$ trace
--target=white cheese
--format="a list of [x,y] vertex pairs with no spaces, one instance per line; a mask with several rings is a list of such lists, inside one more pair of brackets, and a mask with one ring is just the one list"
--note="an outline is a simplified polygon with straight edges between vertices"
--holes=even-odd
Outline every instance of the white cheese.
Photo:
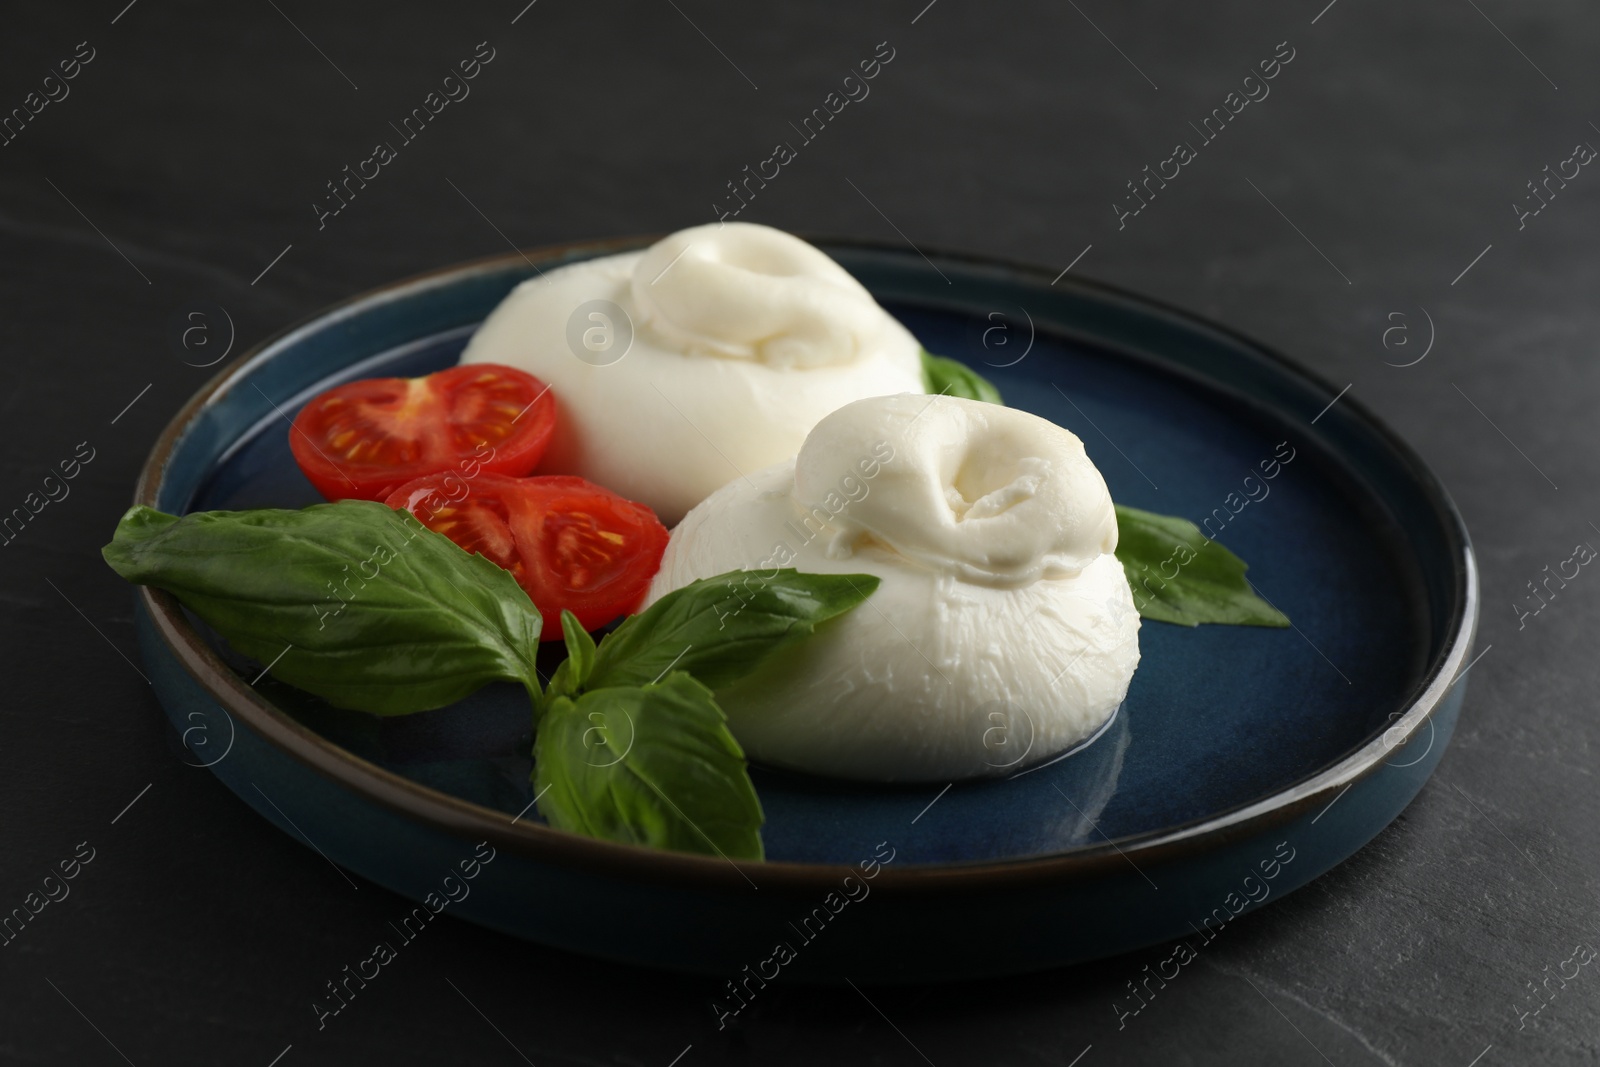
[[805,572],[875,574],[882,582],[868,600],[717,694],[735,735],[756,761],[827,775],[879,781],[940,781],[1003,774],[1046,760],[1095,732],[1121,704],[1139,660],[1139,619],[1116,549],[1117,527],[1108,490],[1076,436],[1027,412],[948,397],[900,396],[857,401],[821,421],[794,460],[733,481],[695,508],[674,531],[648,601],[697,579],[732,571],[792,567]]
[[858,398],[906,392],[923,393],[919,343],[860,284],[822,251],[781,231],[745,223],[701,226],[674,234],[641,253],[605,257],[560,268],[518,286],[485,321],[468,344],[461,361],[500,363],[523,369],[550,385],[560,415],[556,435],[538,472],[577,474],[653,508],[668,526],[726,482],[794,456],[811,429],[828,413]]

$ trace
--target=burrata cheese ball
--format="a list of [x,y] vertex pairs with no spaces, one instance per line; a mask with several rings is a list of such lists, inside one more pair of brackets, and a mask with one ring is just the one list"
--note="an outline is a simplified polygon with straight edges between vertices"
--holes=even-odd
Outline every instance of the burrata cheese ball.
[[493,311],[467,344],[462,362],[493,362],[526,370],[547,384],[558,405],[558,429],[538,473],[576,474],[651,507],[668,526],[728,481],[794,457],[815,424],[831,412],[861,397],[924,392],[920,343],[839,264],[810,244],[776,229],[747,223],[722,223],[681,230],[641,252],[602,257],[562,267],[522,283]]
[[854,401],[820,421],[795,458],[730,482],[692,510],[674,531],[647,603],[691,582],[738,570],[752,582],[780,567],[818,573],[874,575],[881,584],[864,602],[764,661],[750,675],[716,693],[735,735],[752,760],[816,774],[871,781],[943,781],[1009,774],[1049,759],[1099,731],[1123,701],[1139,660],[1139,616],[1116,548],[1117,523],[1109,491],[1076,435],[1044,419],[1006,407],[951,397],[902,395]]

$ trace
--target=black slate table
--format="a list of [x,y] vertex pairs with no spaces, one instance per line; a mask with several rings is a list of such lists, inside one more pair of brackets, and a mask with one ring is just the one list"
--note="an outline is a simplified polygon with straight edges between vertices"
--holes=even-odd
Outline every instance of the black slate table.
[[[1573,160],[1600,139],[1595,7],[1575,1],[1443,0],[981,5],[968,0],[770,6],[683,0],[630,4],[511,0],[469,5],[101,2],[8,10],[0,43],[0,288],[4,294],[0,513],[23,503],[64,460],[78,477],[0,549],[5,694],[0,729],[0,911],[20,905],[63,860],[81,863],[66,895],[0,948],[0,1061],[61,1064],[886,1064],[1580,1064],[1600,1056],[1600,972],[1552,981],[1577,946],[1597,939],[1599,579],[1584,574],[1534,615],[1527,585],[1597,531],[1600,174]],[[1113,1005],[1161,950],[1011,981],[870,991],[775,987],[720,1033],[708,1009],[713,982],[635,970],[524,945],[455,921],[439,926],[320,1032],[310,1005],[361,932],[397,910],[399,898],[341,875],[185,762],[136,664],[128,590],[97,558],[158,428],[211,372],[196,365],[367,287],[510,247],[680,228],[737,208],[748,221],[1024,259],[1118,284],[1228,323],[1292,354],[1378,410],[1434,465],[1465,513],[1483,565],[1483,635],[1459,731],[1437,774],[1413,805],[1363,852],[1300,892],[1237,923],[1120,1030]],[[888,54],[876,77],[742,207],[728,193],[866,60]],[[409,140],[396,129],[459,62],[480,56],[477,78]],[[400,145],[375,178],[335,205],[327,186],[364,163],[380,140]],[[1216,107],[1240,108],[1219,135],[1203,122]],[[1271,82],[1244,80],[1277,57]]]

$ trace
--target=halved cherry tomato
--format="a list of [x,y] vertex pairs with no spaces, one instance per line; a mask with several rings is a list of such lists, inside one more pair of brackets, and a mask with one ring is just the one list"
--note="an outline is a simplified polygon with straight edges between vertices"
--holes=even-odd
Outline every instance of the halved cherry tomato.
[[506,366],[479,363],[455,367],[420,378],[377,378],[360,380],[332,388],[310,401],[295,418],[290,434],[290,448],[305,477],[329,500],[355,498],[381,501],[402,484],[431,473],[453,471],[472,477],[480,471],[522,476],[533,470],[549,443],[557,421],[555,403],[546,386],[532,375]]
[[440,472],[410,481],[385,500],[389,507],[408,510],[426,526],[509,571],[534,602],[543,618],[542,640],[561,638],[561,610],[571,610],[586,629],[595,629],[636,608],[659,567],[669,534],[650,509],[576,476],[509,477],[485,472],[471,478]]

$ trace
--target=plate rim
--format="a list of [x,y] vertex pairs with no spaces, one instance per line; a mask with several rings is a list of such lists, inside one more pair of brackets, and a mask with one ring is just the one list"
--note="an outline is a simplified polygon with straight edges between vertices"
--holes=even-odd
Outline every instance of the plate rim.
[[[181,666],[229,715],[238,717],[260,739],[360,798],[449,834],[489,841],[527,859],[651,883],[717,889],[748,888],[752,877],[773,888],[828,890],[857,868],[846,864],[787,861],[746,861],[654,849],[584,837],[478,805],[413,781],[357,756],[292,719],[232,672],[186,620],[175,596],[141,585],[135,595],[159,638]],[[1404,710],[1383,733],[1299,781],[1260,799],[1179,824],[1048,853],[997,860],[884,866],[874,887],[896,892],[972,891],[1056,883],[1126,864],[1129,854],[1159,864],[1292,822],[1336,790],[1341,792],[1381,770],[1394,746],[1387,739],[1396,732],[1408,739],[1441,708],[1448,693],[1465,674],[1480,619],[1480,593],[1476,558],[1464,520],[1440,480],[1411,446],[1356,397],[1345,396],[1344,403],[1404,466],[1450,541],[1454,610],[1447,622],[1444,648],[1427,664]],[[152,446],[136,481],[133,504],[154,506],[168,460],[204,407],[298,336],[423,290],[517,266],[596,256],[642,248],[661,234],[556,243],[468,260],[388,283],[330,304],[257,342],[218,370],[172,416]],[[972,252],[928,247],[920,257],[1005,272],[1014,279],[1081,293],[1159,314],[1190,329],[1201,327],[1265,359],[1284,372],[1335,393],[1332,382],[1261,341],[1188,310],[1083,275],[1051,281],[1048,267]],[[815,245],[911,258],[906,249],[892,242],[801,233]]]

